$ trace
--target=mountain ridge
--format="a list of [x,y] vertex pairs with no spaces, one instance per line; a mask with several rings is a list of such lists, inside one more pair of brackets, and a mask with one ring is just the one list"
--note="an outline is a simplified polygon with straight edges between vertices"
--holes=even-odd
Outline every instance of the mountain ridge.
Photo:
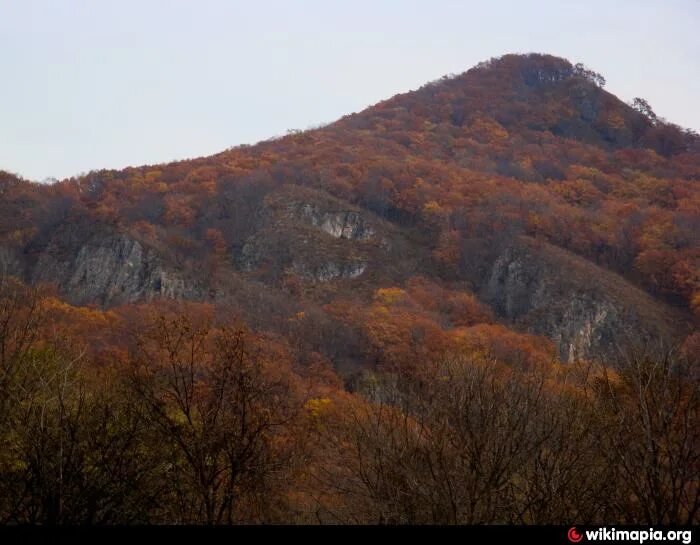
[[[378,289],[406,285],[414,277],[425,277],[450,289],[478,295],[506,325],[555,339],[562,360],[597,357],[609,349],[631,311],[640,333],[681,339],[691,331],[698,288],[698,243],[700,159],[697,135],[660,120],[650,110],[638,111],[602,89],[602,77],[580,65],[546,55],[506,55],[461,74],[392,98],[321,128],[224,151],[213,156],[159,165],[95,172],[48,186],[31,185],[4,173],[0,178],[4,217],[0,224],[0,267],[30,282],[54,282],[69,302],[110,306],[168,296],[238,305],[250,290],[265,290],[299,312],[322,309],[349,296],[369,304]],[[530,285],[538,285],[546,297],[523,312],[509,312],[507,303]],[[586,302],[549,320],[537,309],[558,308],[581,295]],[[568,280],[580,270],[593,281],[570,286]],[[245,319],[259,311],[250,306],[241,311]],[[608,270],[633,288],[609,279]],[[507,252],[529,257],[513,261]],[[541,240],[539,248],[521,240]],[[257,319],[265,328],[275,320]]]

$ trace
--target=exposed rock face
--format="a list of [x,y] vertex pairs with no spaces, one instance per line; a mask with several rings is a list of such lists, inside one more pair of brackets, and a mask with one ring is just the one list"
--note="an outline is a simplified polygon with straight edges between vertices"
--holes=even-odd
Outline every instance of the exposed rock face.
[[[568,362],[604,355],[615,349],[615,344],[624,342],[623,331],[630,326],[642,335],[651,333],[663,319],[660,303],[651,299],[647,294],[631,286],[612,273],[600,269],[573,256],[565,256],[563,251],[544,246],[539,249],[525,244],[508,247],[495,260],[481,292],[482,298],[494,307],[497,313],[532,332],[550,337],[557,343],[561,359]],[[597,268],[594,275],[590,269]]]
[[326,233],[336,238],[352,240],[370,240],[375,234],[375,229],[366,223],[363,217],[360,213],[353,211],[346,211],[324,212],[320,211],[317,206],[307,203],[303,203],[299,208],[299,215],[306,221],[319,228]]
[[584,293],[574,292],[568,305],[564,305],[557,313],[554,319],[549,322],[543,322],[540,333],[548,335],[553,339],[559,348],[561,360],[571,362],[582,359],[587,359],[604,354],[614,348],[615,338],[623,324],[623,320],[618,309],[613,302],[596,298]]
[[302,263],[293,263],[293,269],[296,274],[305,279],[317,282],[324,282],[340,278],[352,279],[360,276],[365,270],[367,265],[363,262],[337,262],[329,261],[313,266]]
[[317,283],[356,278],[364,274],[379,253],[383,259],[391,246],[385,238],[385,229],[380,229],[383,236],[378,236],[377,220],[367,220],[367,214],[353,209],[349,203],[338,200],[324,192],[297,188],[284,187],[267,196],[261,209],[257,214],[261,221],[252,234],[246,238],[239,251],[234,254],[234,260],[241,270],[266,279],[278,278],[290,273],[307,282]]
[[63,230],[55,235],[39,256],[31,276],[33,282],[55,283],[69,302],[76,304],[98,302],[105,305],[112,305],[157,297],[177,298],[198,296],[196,292],[179,274],[166,270],[153,250],[144,247],[141,243],[121,233],[101,230],[93,234],[78,233],[74,230]]
[[326,282],[338,279],[351,279],[356,278],[363,274],[367,267],[367,262],[358,256],[354,255],[353,248],[320,248],[315,241],[291,236],[287,240],[273,241],[269,238],[257,236],[252,236],[243,247],[238,262],[242,269],[247,272],[253,272],[264,267],[275,269],[280,273],[285,270],[290,271],[302,279],[311,282]]
[[240,254],[237,260],[242,271],[249,272],[255,270],[260,264],[263,258],[263,251],[255,236],[251,236],[245,243],[241,249]]

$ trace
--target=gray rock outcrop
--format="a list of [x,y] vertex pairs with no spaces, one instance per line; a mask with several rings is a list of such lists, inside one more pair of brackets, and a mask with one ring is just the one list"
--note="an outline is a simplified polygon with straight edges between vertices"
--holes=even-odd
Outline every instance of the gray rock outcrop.
[[562,250],[545,245],[524,243],[509,246],[496,259],[480,292],[482,299],[493,307],[497,314],[534,333],[550,337],[557,344],[561,360],[570,362],[597,357],[614,352],[616,345],[625,343],[624,330],[633,330],[641,336],[658,332],[659,324],[672,324],[681,321],[660,303],[611,272],[602,269]]
[[73,230],[65,229],[54,235],[40,254],[31,274],[32,283],[54,283],[68,301],[74,304],[84,304],[98,302],[106,306],[142,300],[149,300],[156,297],[177,298],[197,296],[196,290],[177,272],[167,270],[154,250],[143,246],[140,242],[122,233],[100,229],[90,234],[78,233]]
[[353,240],[370,240],[375,234],[374,228],[366,222],[361,214],[355,211],[330,211],[322,212],[317,206],[307,203],[303,203],[298,209],[299,216],[307,222],[335,238]]

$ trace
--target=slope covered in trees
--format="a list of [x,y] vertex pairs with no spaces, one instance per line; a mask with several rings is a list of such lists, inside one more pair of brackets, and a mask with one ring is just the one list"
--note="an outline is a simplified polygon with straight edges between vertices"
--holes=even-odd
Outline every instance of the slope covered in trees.
[[604,78],[587,68],[547,55],[508,55],[393,98],[326,126],[188,161],[92,173],[42,186],[0,171],[0,400],[0,520],[7,522],[374,522],[443,523],[696,522],[699,514],[697,409],[700,300],[700,139],[692,132],[663,121],[642,98],[628,105],[604,90]]
[[405,287],[412,279],[426,278],[445,289],[456,290],[492,306],[497,321],[554,339],[561,359],[591,358],[611,348],[618,333],[631,328],[641,337],[665,335],[678,342],[692,331],[698,310],[698,181],[700,166],[697,135],[660,120],[642,98],[628,106],[602,89],[602,76],[556,57],[510,55],[481,64],[462,75],[442,79],[321,128],[191,161],[116,171],[99,171],[44,187],[4,174],[0,180],[3,201],[0,256],[4,270],[31,283],[54,283],[69,302],[110,306],[162,297],[210,301],[238,309],[241,318],[263,329],[285,330],[289,316],[313,316],[322,335],[314,347],[337,367],[367,362],[368,342],[362,324],[352,324],[347,342],[337,343],[336,331],[347,326],[347,319],[327,310],[349,299],[362,306],[370,305],[376,289]]

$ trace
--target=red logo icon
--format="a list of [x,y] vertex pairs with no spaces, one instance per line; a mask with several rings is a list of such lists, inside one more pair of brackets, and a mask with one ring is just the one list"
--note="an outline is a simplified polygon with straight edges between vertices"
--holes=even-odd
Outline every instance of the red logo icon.
[[577,531],[575,527],[571,527],[568,531],[567,536],[570,542],[575,543],[582,541],[583,537],[583,535],[578,532]]

